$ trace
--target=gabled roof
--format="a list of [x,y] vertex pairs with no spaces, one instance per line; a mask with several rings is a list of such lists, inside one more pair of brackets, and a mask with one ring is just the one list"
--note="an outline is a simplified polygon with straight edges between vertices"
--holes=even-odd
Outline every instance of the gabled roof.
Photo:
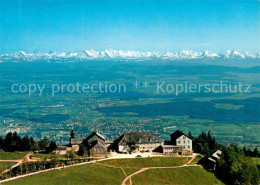
[[104,136],[100,134],[96,131],[93,132],[93,133],[89,135],[86,139],[87,140],[91,139],[94,135],[95,137],[95,135],[104,140],[106,140]]
[[156,136],[155,136],[148,132],[127,132],[129,133],[125,133],[120,136],[119,139],[115,140],[117,141],[115,142],[119,144],[123,142],[121,141],[131,142],[135,144],[142,144],[157,143],[161,143],[162,141],[163,140]]
[[106,148],[106,146],[97,140],[94,141],[90,144],[89,149],[93,148],[94,146],[99,145],[103,148]]
[[207,162],[207,160],[211,161],[215,163],[216,163],[218,159],[220,159],[222,152],[221,150],[217,150],[217,151],[211,154],[206,156],[202,159],[200,160],[202,160],[201,163],[203,163]]
[[215,163],[216,163],[216,160],[212,159],[213,158],[208,157],[208,161],[209,160]]
[[[182,136],[183,135],[185,135],[188,139],[188,136],[181,131],[180,130],[176,130],[175,132],[170,135],[171,136],[171,140],[175,140]],[[189,139],[190,139],[190,138],[189,137]]]
[[218,150],[212,154],[212,158],[213,157],[216,159],[220,159],[220,157],[222,153],[222,151]]

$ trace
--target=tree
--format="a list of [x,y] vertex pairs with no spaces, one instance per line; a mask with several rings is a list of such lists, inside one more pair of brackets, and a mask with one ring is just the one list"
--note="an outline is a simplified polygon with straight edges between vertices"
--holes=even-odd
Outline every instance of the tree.
[[258,150],[256,146],[253,152],[253,155],[254,157],[258,157]]
[[260,157],[260,153],[257,148],[256,146],[253,152],[250,148],[246,148],[244,145],[243,150],[244,154],[248,157]]
[[70,151],[68,151],[66,155],[67,159],[68,158],[74,159],[76,155],[75,154],[72,150]]
[[73,130],[71,130],[70,137],[71,138],[75,138],[75,135]]
[[49,145],[49,147],[47,147],[47,151],[48,153],[52,153],[53,151],[57,149],[57,146],[55,142],[53,141],[51,141]]
[[22,140],[22,145],[21,143],[22,147],[22,151],[30,151],[31,147],[31,143],[29,138],[27,135],[23,137]]
[[15,151],[23,149],[21,147],[21,139],[17,134],[17,132],[14,132],[12,137],[13,139],[12,144],[14,148]]
[[244,145],[243,150],[244,153],[247,157],[248,155],[247,150],[245,146]]
[[216,173],[217,175],[220,179],[228,184],[232,184],[236,185],[249,184],[256,185],[258,184],[259,176],[257,168],[255,164],[250,159],[246,157],[244,153],[241,149],[234,145],[231,145],[227,148],[223,149],[223,154],[217,164]]
[[30,149],[31,151],[35,151],[38,150],[38,146],[36,141],[31,137],[30,138]]
[[188,138],[190,138],[192,140],[195,138],[193,137],[191,131],[189,131],[188,134]]
[[46,168],[47,158],[46,155],[43,159],[42,163],[44,171]]
[[43,138],[43,139],[38,142],[38,146],[40,150],[45,150],[49,143],[50,143],[48,138],[46,137]]
[[14,152],[15,150],[14,146],[13,145],[13,135],[10,131],[6,136],[4,140],[4,149],[5,151]]
[[195,152],[207,155],[212,153],[219,149],[223,148],[224,146],[217,143],[215,137],[213,137],[211,136],[211,132],[210,130],[207,134],[203,132],[197,137],[194,138],[193,144],[193,148]]
[[0,149],[3,150],[4,148],[4,141],[1,135],[0,138]]

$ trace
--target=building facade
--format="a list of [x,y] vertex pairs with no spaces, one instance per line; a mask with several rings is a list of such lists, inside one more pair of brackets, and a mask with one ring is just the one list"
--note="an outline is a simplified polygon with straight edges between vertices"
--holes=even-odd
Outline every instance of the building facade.
[[107,149],[105,141],[106,141],[105,137],[97,132],[95,131],[86,138],[82,143],[83,147],[85,147],[86,151],[90,157],[105,157],[107,153]]
[[142,152],[153,152],[157,150],[161,145],[163,141],[158,137],[151,134],[152,133],[146,132],[130,132],[122,134],[115,142],[116,144],[117,151],[123,153]]
[[77,152],[79,151],[80,146],[82,143],[86,138],[70,138],[70,145],[72,149],[72,151]]
[[170,141],[164,141],[163,145],[162,146],[162,150],[163,154],[168,155],[190,155],[192,152],[192,140],[185,134],[181,131],[177,130],[175,132],[170,135]]
[[182,155],[183,153],[183,148],[182,146],[170,145],[164,145],[166,144],[162,145],[162,150],[163,154],[168,155]]
[[183,149],[188,151],[192,151],[192,141],[189,137],[188,139],[188,136],[181,131],[178,130],[176,131],[172,134],[170,135],[171,139],[171,143],[174,145],[183,147]]

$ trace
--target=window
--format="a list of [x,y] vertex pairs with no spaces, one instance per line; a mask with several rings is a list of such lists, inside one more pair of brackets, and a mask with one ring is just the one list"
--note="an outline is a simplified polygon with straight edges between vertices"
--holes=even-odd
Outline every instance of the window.
[[180,144],[180,141],[178,141],[178,144]]
[[185,140],[183,140],[183,143],[185,143]]
[[183,135],[183,139],[186,139],[185,135],[184,137]]
[[190,145],[188,145],[188,149],[190,149]]
[[190,140],[188,140],[188,143],[190,143]]

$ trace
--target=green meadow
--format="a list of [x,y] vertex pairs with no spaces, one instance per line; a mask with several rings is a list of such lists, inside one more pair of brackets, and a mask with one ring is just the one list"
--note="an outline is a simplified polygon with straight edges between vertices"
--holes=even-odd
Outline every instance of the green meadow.
[[59,184],[68,185],[80,185],[84,184],[93,185],[105,184],[110,185],[120,185],[123,180],[125,176],[124,175],[120,169],[106,167],[95,164],[86,164],[88,165],[77,166],[63,169],[59,170],[55,170],[23,178],[15,180],[3,184],[26,185],[61,185]]
[[[139,170],[144,167],[149,167],[153,166],[162,167],[167,167],[180,166],[186,163],[189,158],[179,157],[180,158],[168,157],[152,157],[150,158],[119,159],[110,160],[94,163],[71,167],[63,169],[49,171],[34,175],[25,177],[7,182],[2,184],[13,185],[43,185],[41,184],[50,185],[78,185],[82,184],[89,185],[98,185],[102,184],[115,185],[120,185],[127,176]],[[223,184],[211,173],[200,167],[183,167],[179,168],[157,169],[149,169],[132,177],[132,181],[134,185],[157,184],[175,184],[192,185]]]
[[134,185],[160,185],[165,184],[178,185],[182,184],[183,185],[224,185],[221,181],[216,178],[213,174],[200,167],[185,167],[187,168],[166,169],[150,169],[133,177],[132,181]]
[[8,169],[12,166],[16,164],[16,162],[0,162],[0,173],[7,169]]
[[0,155],[0,160],[18,160],[23,158],[28,152],[1,152]]
[[138,158],[120,159],[115,159],[104,161],[98,162],[101,164],[109,165],[117,167],[130,168],[137,168],[152,167],[165,166],[163,167],[179,166],[184,164],[188,162],[191,158],[185,157],[149,157],[147,158]]

